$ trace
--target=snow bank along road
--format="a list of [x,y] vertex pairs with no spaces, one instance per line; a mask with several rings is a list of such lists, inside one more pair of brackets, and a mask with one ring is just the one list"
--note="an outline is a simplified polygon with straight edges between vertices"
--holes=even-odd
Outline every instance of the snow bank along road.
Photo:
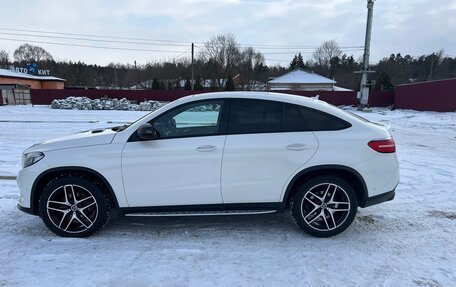
[[[378,109],[361,115],[375,121],[389,121],[392,126],[401,166],[401,181],[394,201],[359,211],[356,220],[346,232],[334,238],[320,239],[304,235],[294,224],[288,214],[275,215],[179,218],[123,218],[114,220],[96,236],[85,239],[60,238],[50,233],[38,217],[30,216],[17,210],[18,188],[14,181],[0,179],[0,286],[279,286],[456,286],[456,113],[438,113]],[[78,131],[113,125],[107,122],[127,122],[140,117],[144,112],[52,110],[48,107],[6,106],[0,108],[0,175],[15,175],[20,168],[20,157],[22,150],[34,143],[45,139]],[[34,123],[20,122],[26,120]]]

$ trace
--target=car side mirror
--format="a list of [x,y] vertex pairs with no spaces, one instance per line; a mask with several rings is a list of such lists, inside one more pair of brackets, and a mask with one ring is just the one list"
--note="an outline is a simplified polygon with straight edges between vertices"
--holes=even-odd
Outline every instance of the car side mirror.
[[142,124],[138,129],[137,132],[139,139],[144,140],[151,140],[159,138],[159,134],[155,128],[150,124],[148,123],[144,123],[146,124]]

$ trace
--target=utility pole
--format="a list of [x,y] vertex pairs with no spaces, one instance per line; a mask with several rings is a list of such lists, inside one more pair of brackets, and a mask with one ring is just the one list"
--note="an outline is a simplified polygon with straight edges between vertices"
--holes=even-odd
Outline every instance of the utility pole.
[[362,70],[356,73],[362,73],[360,88],[360,104],[362,108],[368,104],[369,92],[369,88],[367,84],[367,77],[368,73],[375,72],[369,70],[370,45],[373,14],[373,8],[375,0],[368,0],[367,3],[368,12],[367,19],[366,31],[365,40],[364,50],[363,65]]
[[195,90],[194,89],[194,43],[192,43],[191,46],[191,91]]
[[134,64],[135,70],[136,84],[135,83],[136,89],[138,89],[139,84],[138,75],[137,64],[135,59]]
[[434,63],[434,57],[435,59],[434,54],[433,52],[432,57],[430,71],[428,78],[428,81],[431,81],[432,80],[432,76]]

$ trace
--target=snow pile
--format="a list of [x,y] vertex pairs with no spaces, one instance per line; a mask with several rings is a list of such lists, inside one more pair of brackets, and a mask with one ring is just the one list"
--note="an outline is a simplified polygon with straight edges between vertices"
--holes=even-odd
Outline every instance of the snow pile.
[[92,100],[86,97],[70,97],[60,100],[56,99],[52,101],[51,106],[52,109],[66,109],[89,110],[119,110],[142,111],[153,111],[167,104],[167,102],[161,102],[149,100],[150,101],[144,101],[138,104],[125,98],[120,99],[120,100],[116,98],[112,99],[108,98],[104,98]]
[[191,111],[195,111],[199,112],[204,111],[219,111],[220,107],[220,105],[213,104],[209,104],[207,105],[203,105],[195,107],[191,109],[188,110]]

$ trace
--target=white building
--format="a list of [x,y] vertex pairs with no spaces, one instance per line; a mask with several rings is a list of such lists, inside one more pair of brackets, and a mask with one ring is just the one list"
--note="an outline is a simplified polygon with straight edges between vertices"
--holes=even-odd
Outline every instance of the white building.
[[322,76],[315,73],[311,71],[306,71],[298,68],[292,71],[268,81],[268,87],[270,91],[283,91],[287,90],[302,91],[351,91],[351,90],[335,86],[336,81]]

